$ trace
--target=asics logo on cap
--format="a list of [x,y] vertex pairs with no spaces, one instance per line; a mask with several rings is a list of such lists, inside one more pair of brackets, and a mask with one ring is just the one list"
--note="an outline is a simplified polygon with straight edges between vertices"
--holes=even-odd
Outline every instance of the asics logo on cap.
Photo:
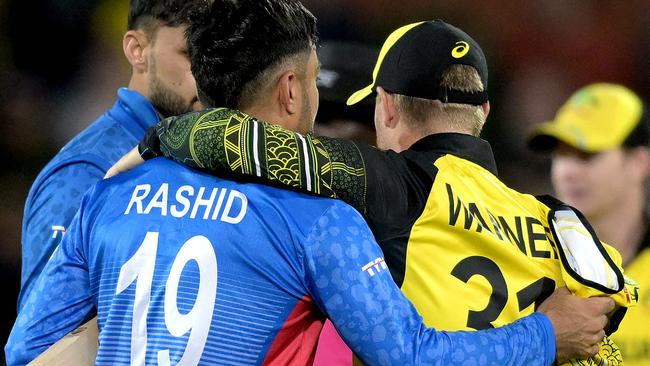
[[452,57],[457,58],[455,59],[461,58],[466,55],[469,51],[470,47],[468,43],[464,41],[459,41],[455,43],[457,46],[453,48],[453,49],[451,53]]

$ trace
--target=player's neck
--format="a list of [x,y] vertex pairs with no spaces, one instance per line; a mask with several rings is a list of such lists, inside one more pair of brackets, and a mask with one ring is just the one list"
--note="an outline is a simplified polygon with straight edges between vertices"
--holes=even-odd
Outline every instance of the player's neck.
[[277,125],[289,130],[296,131],[297,126],[294,119],[289,116],[279,103],[274,103],[274,99],[268,99],[258,98],[255,103],[238,106],[238,109],[250,116],[262,121]]
[[146,98],[149,99],[149,87],[147,83],[144,75],[140,74],[136,74],[134,70],[134,73],[131,78],[127,87],[131,90],[138,92]]
[[401,152],[408,149],[416,142],[425,136],[420,134],[409,132],[411,131],[405,131],[401,133],[397,139],[397,146],[392,148],[397,152]]
[[621,254],[624,265],[628,264],[637,252],[646,229],[645,206],[645,197],[640,193],[638,194],[630,194],[625,202],[619,202],[619,204],[603,213],[589,218],[590,221],[597,233],[599,239],[615,247]]
[[471,128],[471,123],[467,122],[462,124],[455,122],[451,120],[442,119],[438,120],[434,119],[424,125],[428,127],[422,132],[424,132],[422,137],[434,134],[447,133],[453,133],[470,135],[474,136],[474,133]]

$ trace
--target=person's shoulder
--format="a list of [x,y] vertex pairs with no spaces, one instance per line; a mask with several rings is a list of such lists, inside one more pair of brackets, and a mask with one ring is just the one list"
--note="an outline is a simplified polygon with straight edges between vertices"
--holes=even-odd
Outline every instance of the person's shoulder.
[[106,187],[117,186],[124,183],[131,182],[138,182],[148,180],[153,180],[147,178],[155,178],[156,181],[164,181],[171,178],[180,179],[187,176],[182,173],[186,171],[190,172],[192,171],[202,176],[205,174],[185,166],[170,159],[162,157],[158,157],[147,161],[126,172],[122,172],[108,179],[104,179],[98,183],[98,186]]
[[63,158],[83,154],[92,154],[103,158],[109,160],[113,158],[113,154],[116,150],[123,151],[133,147],[138,141],[117,121],[106,112],[99,117],[85,129],[78,134],[63,147],[57,157]]
[[[625,275],[628,276],[638,283],[641,289],[641,294],[646,293],[647,289],[650,284],[650,243],[646,242],[641,244],[643,246],[630,262],[625,265]],[[640,302],[645,306],[650,307],[650,297],[645,297],[645,301],[641,300]]]
[[640,244],[639,250],[630,263],[627,267],[629,267],[625,270],[632,268],[643,268],[650,275],[650,228],[648,228]]
[[303,207],[316,215],[329,209],[329,207],[342,205],[354,209],[346,203],[337,199],[318,195],[312,193],[286,187],[282,186],[270,185],[266,183],[251,182],[255,190],[274,199],[274,201],[290,210],[297,207]]
[[66,185],[70,182],[76,182],[75,186],[82,186],[100,179],[113,163],[108,157],[105,150],[99,146],[100,140],[108,140],[110,135],[120,139],[119,132],[112,130],[104,115],[71,139],[41,170],[31,186],[30,197],[37,195],[45,189],[57,189]]
[[337,222],[352,226],[358,225],[367,226],[361,213],[352,206],[342,201],[334,199],[327,199],[327,202],[322,202],[323,211],[320,218],[327,217]]
[[338,231],[344,228],[346,230],[354,230],[368,227],[361,213],[352,206],[341,200],[329,198],[315,197],[312,201],[312,207],[308,210],[308,214],[303,216],[310,224],[309,227],[310,231],[317,230],[330,232],[334,231]]
[[248,196],[249,200],[266,213],[266,217],[282,217],[281,221],[285,221],[299,231],[306,235],[319,221],[338,222],[348,221],[353,217],[357,217],[363,222],[361,214],[354,208],[348,204],[338,199],[320,196],[306,192],[254,182],[248,182],[235,188]]
[[237,188],[231,181],[217,177],[193,168],[187,166],[165,157],[158,157],[146,161],[132,169],[121,173],[97,183],[96,187],[97,191],[113,191],[126,189],[130,190],[139,185],[148,185],[154,191],[161,188],[178,190],[184,187],[192,187],[192,194],[198,197],[209,196],[213,190],[222,188],[233,189]]
[[179,177],[180,173],[179,170],[190,169],[180,164],[165,158],[157,158],[146,162],[129,171],[121,173],[108,179],[101,179],[94,183],[88,190],[85,195],[85,208],[87,212],[93,211],[101,208],[107,205],[122,204],[124,200],[133,199],[139,189],[144,190],[143,186],[148,186],[145,192],[148,192],[147,202],[154,200],[155,193],[159,190],[162,185],[167,185],[187,181]]

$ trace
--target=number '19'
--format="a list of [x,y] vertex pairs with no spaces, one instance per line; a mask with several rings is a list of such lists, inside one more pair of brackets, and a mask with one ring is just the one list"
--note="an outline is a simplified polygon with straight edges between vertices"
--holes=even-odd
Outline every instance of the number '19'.
[[[215,302],[217,287],[217,261],[213,246],[205,236],[194,236],[184,243],[173,262],[165,287],[164,316],[166,326],[172,336],[180,337],[191,330],[186,347],[177,365],[194,365],[198,364],[207,340]],[[122,293],[136,280],[131,337],[131,365],[144,365],[147,345],[147,314],[149,309],[158,242],[159,232],[148,232],[144,240],[136,252],[121,268],[115,295]],[[178,309],[177,298],[180,278],[185,265],[192,260],[196,261],[199,269],[199,282],[198,291],[194,305],[188,313],[182,315]],[[169,350],[160,350],[157,354],[158,365],[170,365]]]

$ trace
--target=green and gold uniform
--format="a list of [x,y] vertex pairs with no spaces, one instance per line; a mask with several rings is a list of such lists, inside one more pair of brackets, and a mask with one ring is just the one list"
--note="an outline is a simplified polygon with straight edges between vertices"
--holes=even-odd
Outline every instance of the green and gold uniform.
[[[650,294],[646,291],[642,291],[639,297],[637,306],[628,310],[624,320],[620,325],[619,329],[612,337],[615,342],[620,346],[624,353],[626,366],[650,366]],[[625,273],[636,280],[642,289],[647,289],[650,284],[650,229],[645,234],[639,252],[635,257],[625,268]]]
[[[628,306],[635,302],[634,296],[623,283],[618,252],[598,243],[600,252],[608,259],[613,270],[602,286],[573,278],[561,263],[562,256],[551,232],[550,207],[535,197],[511,190],[498,179],[494,158],[489,144],[479,138],[463,134],[436,134],[425,137],[403,152],[380,151],[370,146],[337,139],[304,136],[256,120],[240,112],[217,109],[164,120],[140,144],[141,154],[147,159],[162,153],[190,166],[225,173],[239,173],[322,195],[339,198],[351,204],[363,214],[384,252],[386,262],[396,282],[416,307],[428,326],[448,330],[495,328],[529,314],[557,287],[566,286],[584,297],[604,293],[615,298],[619,305]],[[602,359],[595,357],[585,364],[620,364],[620,352],[606,339],[601,348]]]

